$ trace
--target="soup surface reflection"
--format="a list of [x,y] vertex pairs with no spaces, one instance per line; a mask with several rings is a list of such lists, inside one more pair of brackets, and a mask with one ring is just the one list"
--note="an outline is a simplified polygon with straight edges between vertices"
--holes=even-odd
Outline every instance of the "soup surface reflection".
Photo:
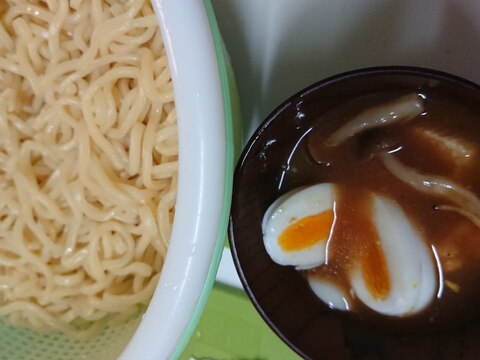
[[[477,313],[480,296],[480,202],[478,198],[480,194],[480,104],[463,102],[450,94],[431,89],[413,94],[422,101],[422,111],[409,118],[380,121],[374,126],[353,126],[344,137],[338,136],[339,130],[361,114],[394,102],[410,94],[395,92],[375,93],[349,101],[322,114],[306,132],[287,158],[279,176],[279,196],[293,190],[317,184],[332,184],[334,219],[324,245],[325,256],[319,265],[298,268],[309,281],[327,281],[343,296],[348,305],[344,310],[350,310],[363,319],[375,322],[424,325],[446,325]],[[399,208],[391,213],[404,215],[416,235],[421,241],[435,270],[433,278],[425,281],[433,281],[431,299],[416,311],[407,312],[382,312],[369,305],[361,296],[352,274],[358,263],[366,287],[375,301],[382,302],[395,292],[395,278],[399,272],[410,271],[415,264],[396,268],[389,264],[390,260],[380,227],[381,214],[374,216],[376,199],[383,199]],[[396,238],[401,239],[403,235],[396,233]],[[392,231],[398,231],[398,227],[393,226]],[[341,308],[331,303],[332,308]]]

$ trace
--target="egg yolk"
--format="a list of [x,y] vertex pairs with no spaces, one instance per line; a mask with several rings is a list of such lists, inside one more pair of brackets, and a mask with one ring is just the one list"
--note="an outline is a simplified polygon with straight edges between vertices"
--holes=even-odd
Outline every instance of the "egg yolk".
[[328,210],[317,214],[305,217],[289,225],[282,233],[279,238],[279,244],[282,249],[286,251],[298,251],[309,247],[321,241],[325,241],[330,233],[334,218],[334,214],[332,210]]
[[380,247],[379,241],[377,241],[367,250],[362,259],[362,273],[367,287],[373,297],[378,300],[383,300],[387,298],[390,292],[390,288],[391,286],[385,257]]

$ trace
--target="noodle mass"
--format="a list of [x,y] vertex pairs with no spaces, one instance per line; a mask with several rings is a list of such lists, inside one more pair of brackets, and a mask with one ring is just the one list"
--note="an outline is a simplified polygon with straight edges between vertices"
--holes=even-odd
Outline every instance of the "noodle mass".
[[114,314],[130,314],[149,301],[156,285],[168,245],[176,196],[177,170],[177,131],[172,86],[162,39],[155,15],[149,1],[87,0],[9,0],[0,7],[0,315],[7,316],[12,323],[39,329],[53,329],[77,336],[88,333],[96,325],[84,325]]

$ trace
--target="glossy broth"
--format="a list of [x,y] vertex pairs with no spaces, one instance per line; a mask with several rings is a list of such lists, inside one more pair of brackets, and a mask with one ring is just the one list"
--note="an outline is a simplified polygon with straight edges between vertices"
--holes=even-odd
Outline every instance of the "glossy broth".
[[[371,216],[371,194],[374,192],[394,200],[398,203],[432,251],[435,262],[439,261],[438,290],[436,298],[423,312],[401,319],[379,315],[353,299],[356,314],[361,318],[383,323],[401,323],[423,325],[447,325],[478,313],[480,292],[480,229],[464,216],[455,212],[437,209],[439,205],[449,205],[448,200],[417,191],[391,174],[383,165],[377,154],[385,151],[392,152],[403,163],[423,173],[444,177],[473,191],[478,197],[480,190],[480,104],[458,100],[454,95],[431,89],[419,92],[425,99],[425,113],[410,121],[366,131],[348,139],[338,146],[327,146],[324,140],[359,112],[386,102],[403,94],[396,92],[377,93],[357,98],[320,115],[312,127],[307,130],[286,160],[278,184],[280,194],[301,186],[326,182],[337,184],[337,216],[341,221],[336,223],[329,250],[328,264],[309,271],[304,271],[304,275],[329,278],[348,292],[349,288],[348,274],[354,255],[361,253],[365,263],[364,272],[371,291],[381,298],[389,294],[389,284],[385,261],[380,250]],[[457,146],[455,151],[464,155],[451,156],[452,152],[439,144],[438,137],[449,140],[449,146]]]

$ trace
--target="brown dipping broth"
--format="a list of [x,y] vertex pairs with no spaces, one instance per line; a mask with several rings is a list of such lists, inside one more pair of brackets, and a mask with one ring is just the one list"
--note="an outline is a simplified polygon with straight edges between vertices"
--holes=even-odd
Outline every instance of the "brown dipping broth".
[[[395,151],[395,156],[403,163],[423,173],[440,175],[466,187],[476,194],[480,194],[480,178],[475,175],[480,167],[480,110],[478,104],[451,99],[451,95],[435,89],[420,91],[426,97],[424,113],[412,120],[363,132],[334,147],[325,145],[325,139],[357,114],[374,106],[379,106],[405,93],[391,91],[366,95],[343,104],[320,116],[293,152],[289,162],[289,170],[285,172],[280,191],[294,188],[296,184],[329,182],[342,185],[337,188],[337,221],[330,241],[328,265],[319,267],[309,274],[328,278],[340,285],[347,294],[350,288],[348,278],[353,259],[362,259],[367,285],[371,284],[371,292],[381,298],[388,294],[389,282],[384,259],[379,247],[372,219],[371,199],[367,194],[374,192],[394,200],[399,204],[429,247],[435,247],[442,265],[444,280],[459,287],[457,292],[441,283],[436,300],[423,312],[414,316],[417,322],[435,324],[453,321],[477,311],[475,304],[480,298],[480,293],[478,284],[480,267],[480,229],[463,216],[453,212],[436,209],[437,205],[450,203],[446,200],[420,192],[401,181],[385,169],[377,154],[381,151]],[[444,150],[418,133],[424,129],[429,129],[473,148],[473,154],[462,167],[451,157],[445,155]],[[352,299],[355,309],[363,318],[380,317],[359,302]],[[448,309],[457,309],[454,313]]]
[[[458,171],[427,144],[410,135],[410,126],[428,125],[474,144],[477,150],[480,143],[480,88],[474,84],[459,86],[458,80],[434,72],[428,73],[409,68],[397,68],[391,73],[381,69],[344,75],[340,81],[328,79],[291,98],[269,116],[249,142],[236,169],[229,235],[235,261],[248,295],[267,322],[289,345],[306,358],[360,358],[374,354],[387,359],[392,353],[399,359],[425,356],[446,359],[466,354],[475,354],[479,349],[480,324],[478,320],[480,292],[480,231],[460,214],[435,210],[435,205],[444,204],[445,200],[420,193],[391,175],[383,166],[378,157],[370,156],[379,146],[388,149],[399,149],[394,155],[404,164],[421,172],[446,177],[480,194],[479,157],[472,158],[476,165]],[[373,191],[396,201],[423,236],[428,246],[434,245],[440,255],[445,279],[461,286],[458,294],[445,285],[442,292],[424,312],[403,318],[380,315],[357,302],[353,313],[331,310],[312,293],[304,275],[292,268],[275,264],[266,253],[262,240],[261,223],[264,213],[272,202],[283,194],[296,188],[325,182],[338,184],[337,198],[346,213],[369,204],[361,195]],[[412,92],[425,94],[426,114],[408,123],[365,132],[334,148],[325,150],[324,139],[360,111],[385,101]],[[333,266],[326,272],[345,286],[349,286],[342,271],[344,258],[338,250],[336,270]],[[363,227],[362,215],[350,215],[342,228],[348,232],[348,224]],[[346,246],[350,239],[337,242],[339,249]]]

